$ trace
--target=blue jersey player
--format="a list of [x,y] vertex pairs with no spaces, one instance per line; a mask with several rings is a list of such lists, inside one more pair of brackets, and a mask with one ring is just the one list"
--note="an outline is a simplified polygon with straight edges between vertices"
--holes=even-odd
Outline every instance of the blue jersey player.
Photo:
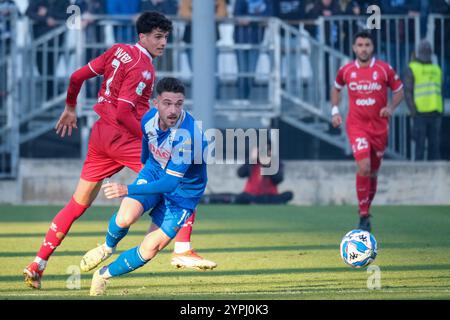
[[91,270],[111,256],[120,240],[124,238],[130,227],[145,212],[151,209],[152,224],[148,233],[140,245],[124,252],[112,263],[96,271],[93,276],[90,295],[105,295],[107,279],[125,274],[143,266],[161,250],[169,244],[187,219],[191,216],[204,192],[207,181],[206,164],[203,157],[207,144],[200,129],[191,115],[183,109],[184,97],[184,85],[176,78],[164,78],[159,81],[156,88],[155,108],[149,111],[142,120],[141,125],[143,133],[142,161],[145,165],[132,185],[125,185],[114,183],[107,183],[102,186],[107,198],[124,197],[118,211],[110,218],[105,244],[91,250],[82,259],[81,266],[83,270]]

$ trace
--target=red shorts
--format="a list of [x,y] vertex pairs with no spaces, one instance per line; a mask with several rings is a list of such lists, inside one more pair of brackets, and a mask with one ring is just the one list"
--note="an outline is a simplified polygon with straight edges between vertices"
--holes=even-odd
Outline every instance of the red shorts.
[[368,134],[367,132],[358,128],[348,128],[347,131],[349,142],[352,148],[353,155],[356,161],[358,161],[369,158],[371,163],[371,168],[374,170],[378,170],[381,164],[381,161],[384,155],[388,140],[388,133],[379,135]]
[[115,174],[125,167],[129,168],[138,173],[141,168],[141,155],[142,141],[123,131],[118,130],[117,128],[99,119],[93,126],[89,140],[87,156],[82,169],[81,178],[88,181],[95,182],[100,181]]

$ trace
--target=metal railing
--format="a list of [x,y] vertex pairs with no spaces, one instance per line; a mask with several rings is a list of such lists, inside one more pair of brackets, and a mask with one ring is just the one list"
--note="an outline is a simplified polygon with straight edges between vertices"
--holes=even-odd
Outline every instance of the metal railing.
[[[348,41],[361,25],[360,17],[340,17],[320,18],[313,26],[302,23],[294,26],[275,18],[249,18],[217,19],[217,53],[215,114],[239,120],[279,117],[305,131],[350,153],[344,129],[337,132],[330,127],[330,90],[339,67],[349,61],[351,46]],[[134,16],[89,16],[90,23],[83,30],[69,29],[64,23],[38,39],[28,41],[24,48],[11,55],[22,67],[20,72],[9,74],[7,83],[12,86],[20,75],[21,85],[13,90],[16,98],[9,96],[9,102],[19,106],[9,112],[15,112],[14,131],[20,130],[15,137],[20,142],[14,143],[6,135],[15,132],[5,123],[1,123],[0,133],[0,151],[4,152],[47,131],[53,127],[63,107],[69,78],[72,72],[103,52],[116,42],[136,43],[137,39],[134,33]],[[175,17],[170,17],[175,26],[163,57],[154,60],[157,77],[174,76],[183,79],[187,86],[187,107],[192,109],[191,92],[192,72],[191,55],[193,48],[189,38],[190,21]],[[396,63],[409,60],[406,53],[415,46],[418,40],[419,20],[415,18],[383,16],[383,24],[389,30],[401,24],[414,26],[413,30],[407,28],[406,39],[414,39],[397,52],[398,47],[378,46],[376,56],[392,56]],[[409,120],[406,114],[406,108],[400,108],[391,122],[391,131],[388,155],[397,158],[407,158],[410,151],[409,140]],[[101,78],[90,79],[84,86],[79,97],[79,116],[87,118],[87,125],[82,128],[82,150],[85,150],[90,128],[96,117],[92,107],[96,101]],[[384,39],[391,39],[392,33],[382,29],[374,32],[379,43]],[[331,34],[326,29],[335,26],[343,30],[334,42],[327,38]],[[342,111],[346,113],[347,95],[343,92]],[[316,28],[318,39],[310,35],[311,28]],[[12,64],[2,59],[0,67]],[[394,40],[399,33],[394,30]]]
[[[282,99],[282,110],[281,117],[283,121],[344,150],[348,154],[350,150],[346,141],[345,130],[337,131],[330,128],[330,109],[329,96],[330,88],[328,84],[330,79],[334,79],[337,69],[351,59],[330,47],[319,43],[316,39],[312,38],[305,29],[305,25],[301,23],[296,27],[281,22],[279,26],[281,37],[280,46],[282,66],[281,70],[282,84],[279,92]],[[343,94],[343,114],[345,114],[347,103],[345,103],[347,96]]]
[[[420,16],[394,15],[387,15],[383,14],[380,18],[380,29],[369,29],[373,36],[375,41],[375,55],[382,60],[389,61],[390,65],[397,71],[399,75],[403,75],[405,68],[410,60],[412,52],[415,50],[420,40]],[[320,42],[329,46],[349,56],[353,56],[352,47],[353,37],[358,32],[366,28],[367,16],[332,16],[330,17],[320,17],[317,21],[317,38]]]
[[[225,114],[229,111],[239,111],[244,117],[257,115],[262,111],[269,113],[273,116],[279,115],[279,106],[277,102],[275,91],[279,80],[273,69],[276,58],[276,47],[274,43],[274,30],[277,19],[255,18],[235,19],[223,19],[217,20],[217,36],[216,101],[216,114]],[[177,17],[170,17],[174,24],[174,28],[163,56],[154,60],[155,69],[159,78],[166,76],[174,76],[182,79],[188,87],[186,99],[188,108],[192,105],[191,97],[192,69],[192,51],[197,49],[192,47],[190,40],[190,21]],[[86,63],[92,58],[100,54],[119,40],[129,43],[137,42],[136,36],[130,32],[134,21],[124,15],[114,17],[97,15],[89,17],[92,22],[89,28],[95,29],[99,37],[95,38],[85,38],[79,51],[83,55],[75,60]],[[95,101],[99,84],[97,80],[85,94],[83,113],[87,115],[92,114],[91,106]],[[251,37],[255,37],[262,41],[253,42]],[[240,26],[245,23],[250,25]]]
[[19,84],[17,74],[17,65],[18,49],[16,45],[17,31],[16,23],[18,18],[18,12],[14,6],[2,6],[0,9],[0,107],[0,179],[11,178],[15,178],[18,171],[19,143],[19,131],[18,120],[19,111],[18,102]]
[[[428,16],[427,30],[427,34],[426,38],[429,40],[433,47],[435,56],[437,60],[436,62],[440,65],[444,76],[444,87],[449,89],[450,85],[450,15],[442,15],[432,14]],[[446,99],[450,99],[450,90],[444,90],[443,94]],[[450,107],[445,109],[446,114],[450,114]]]

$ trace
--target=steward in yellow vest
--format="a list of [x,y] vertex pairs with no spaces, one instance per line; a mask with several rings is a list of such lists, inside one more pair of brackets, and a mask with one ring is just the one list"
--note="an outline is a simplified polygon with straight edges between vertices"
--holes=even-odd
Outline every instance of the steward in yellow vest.
[[420,113],[436,112],[443,113],[443,102],[441,88],[442,90],[442,71],[438,65],[429,63],[422,63],[417,60],[410,62],[409,67],[414,75],[414,102],[416,111]]
[[410,62],[409,67],[406,72],[404,81],[405,87],[405,98],[412,117],[414,117],[413,130],[413,138],[416,142],[415,147],[415,160],[425,160],[425,141],[428,140],[427,160],[438,160],[440,157],[440,136],[443,108],[443,99],[442,92],[443,88],[442,73],[441,69],[438,65],[431,63],[432,51],[431,44],[426,40],[422,40],[419,45],[417,58]]

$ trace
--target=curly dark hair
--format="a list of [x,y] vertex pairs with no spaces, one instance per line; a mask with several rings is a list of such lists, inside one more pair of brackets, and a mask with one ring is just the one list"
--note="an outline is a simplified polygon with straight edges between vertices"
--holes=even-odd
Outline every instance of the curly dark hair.
[[165,77],[158,81],[157,85],[156,86],[156,92],[159,96],[160,95],[164,92],[180,93],[185,94],[185,87],[184,85],[179,79],[171,77]]
[[143,33],[149,33],[154,30],[159,29],[164,32],[171,32],[173,28],[171,21],[162,14],[158,12],[151,11],[147,11],[142,13],[137,20],[136,25],[136,29],[138,34]]

